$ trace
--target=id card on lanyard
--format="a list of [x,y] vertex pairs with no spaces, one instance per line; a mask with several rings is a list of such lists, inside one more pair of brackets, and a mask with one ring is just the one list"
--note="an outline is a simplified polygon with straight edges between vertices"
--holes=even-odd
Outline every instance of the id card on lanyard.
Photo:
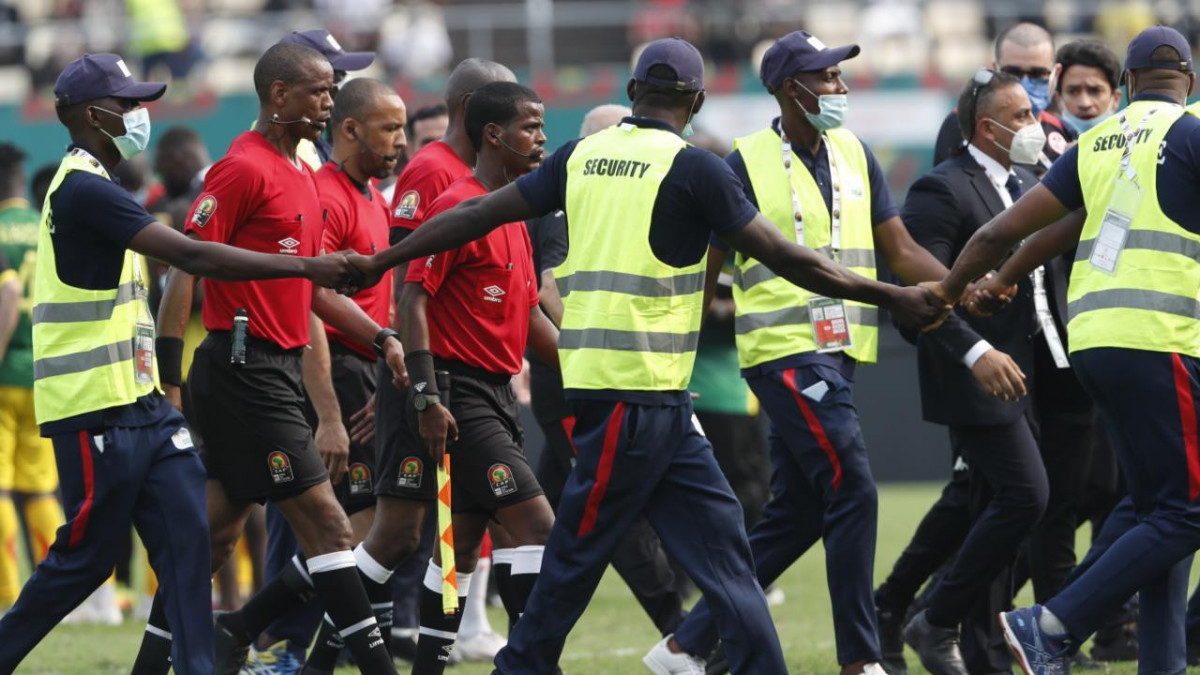
[[1109,275],[1114,275],[1121,254],[1127,242],[1132,220],[1140,205],[1142,193],[1137,174],[1133,168],[1131,160],[1133,143],[1150,120],[1162,108],[1154,108],[1148,112],[1136,130],[1131,130],[1125,113],[1120,114],[1119,121],[1125,141],[1118,174],[1114,180],[1112,194],[1108,207],[1103,215],[1099,233],[1094,240],[1089,262],[1094,269]]
[[[850,330],[848,315],[844,300],[815,295],[808,300],[809,320],[812,327],[814,344],[818,353],[840,352],[853,347],[853,339]],[[828,153],[831,184],[830,237],[830,260],[840,263],[841,237],[841,187],[839,165],[840,158],[834,146],[826,138],[825,143]],[[783,162],[792,199],[795,237],[798,245],[805,246],[803,211],[793,180],[792,168],[793,156],[791,145],[781,127],[780,129]]]
[[154,384],[154,378],[155,324],[144,301],[147,294],[141,271],[141,256],[135,253],[132,257],[132,263],[134,267],[134,301],[145,310],[141,312],[137,320],[135,331],[134,357],[135,379],[138,384],[143,385]]

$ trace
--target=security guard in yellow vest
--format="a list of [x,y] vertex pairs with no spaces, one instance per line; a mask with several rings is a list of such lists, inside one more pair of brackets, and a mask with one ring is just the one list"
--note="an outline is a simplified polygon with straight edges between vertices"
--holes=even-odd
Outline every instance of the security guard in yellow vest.
[[[707,596],[734,672],[776,674],[787,672],[760,586],[756,581],[740,508],[713,456],[711,446],[694,425],[688,389],[702,311],[707,245],[713,233],[790,281],[828,296],[888,306],[905,322],[943,318],[946,306],[923,288],[899,288],[870,280],[788,240],[745,199],[736,177],[718,157],[689,146],[685,139],[692,117],[703,105],[703,60],[688,42],[672,37],[650,43],[641,54],[627,88],[634,114],[615,127],[563,146],[536,171],[487,196],[440,215],[383,253],[354,259],[369,281],[399,262],[461,245],[502,224],[565,209],[568,225],[568,259],[554,272],[565,304],[559,346],[566,395],[575,407],[577,462],[565,486],[534,594],[496,662],[499,673],[553,673],[570,629],[583,612],[618,542],[634,519],[644,513],[670,552]],[[703,672],[703,659],[670,652],[665,639],[644,661],[655,673]]]
[[[874,545],[877,528],[877,495],[853,398],[854,365],[877,360],[878,308],[866,303],[832,300],[789,283],[752,256],[735,252],[734,298],[736,305],[735,332],[742,374],[770,417],[773,497],[748,535],[760,584],[769,585],[818,540],[824,540],[838,661],[843,675],[882,673],[873,598]],[[830,48],[808,32],[796,31],[781,38],[764,53],[760,79],[779,104],[780,116],[768,127],[737,140],[727,162],[743,183],[746,196],[784,237],[874,280],[877,250],[904,281],[911,283],[940,278],[945,268],[910,237],[889,195],[882,169],[869,149],[843,125],[848,97],[838,64],[859,54],[858,45]],[[707,656],[717,644],[709,604],[702,600],[675,633],[677,643],[688,653]],[[718,270],[725,257],[724,246],[714,246],[709,255],[709,270]]]
[[1005,295],[1004,284],[1078,244],[1067,296],[1070,358],[1080,380],[1099,405],[1125,475],[1138,521],[1049,602],[1000,615],[1006,638],[1026,673],[1068,673],[1068,657],[1132,594],[1141,592],[1139,672],[1182,673],[1186,666],[1184,612],[1189,568],[1200,541],[1200,444],[1197,403],[1200,399],[1200,208],[1200,120],[1182,107],[1195,85],[1188,40],[1172,28],[1156,27],[1142,31],[1128,46],[1124,76],[1131,102],[1127,109],[1082,135],[1079,144],[1058,160],[1042,182],[976,234],[936,292],[956,298],[970,281],[995,265],[1009,248],[1039,230],[981,291],[974,305]]
[[[165,400],[159,387],[154,330],[138,255],[148,255],[197,274],[233,279],[303,276],[325,285],[344,286],[357,276],[340,255],[319,259],[251,253],[220,245],[197,242],[156,221],[110,178],[116,164],[145,150],[150,134],[149,115],[141,103],[162,97],[166,84],[136,82],[120,56],[94,53],[68,64],[55,85],[56,111],[73,142],[52,183],[42,208],[32,317],[35,416],[42,432],[53,441],[67,522],[11,610],[0,619],[0,672],[14,672],[25,655],[68,613],[108,577],[116,561],[112,542],[135,525],[146,547],[167,599],[164,610],[174,627],[173,664],[177,673],[212,673],[211,588],[203,471],[182,416]],[[172,648],[172,634],[148,636]]]

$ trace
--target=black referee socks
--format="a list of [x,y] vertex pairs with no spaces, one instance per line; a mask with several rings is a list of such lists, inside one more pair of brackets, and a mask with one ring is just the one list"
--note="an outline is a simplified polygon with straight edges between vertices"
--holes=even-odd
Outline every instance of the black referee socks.
[[508,628],[510,632],[519,618],[520,612],[514,601],[511,577],[513,560],[515,549],[511,548],[499,549],[495,547],[492,551],[492,566],[496,579],[496,588],[508,616]]
[[454,614],[445,615],[442,604],[442,568],[431,559],[420,592],[420,624],[416,656],[413,665],[412,675],[441,675],[444,671],[456,640],[464,606],[469,592],[471,573],[457,575],[458,609]]
[[359,576],[355,555],[348,550],[311,557],[306,562],[312,582],[334,625],[338,627],[340,636],[353,655],[361,673],[368,675],[395,675],[396,672],[387,648],[387,641],[372,612],[371,605]]
[[132,675],[167,675],[171,666],[171,654],[172,640],[160,591],[154,595],[149,617],[143,639],[132,670]]
[[[363,585],[382,635],[388,638],[393,623],[391,578],[392,572],[372,558],[360,543],[353,552]],[[345,644],[327,614],[321,624],[317,638],[306,662],[306,672],[318,673],[333,672],[338,657]]]
[[240,609],[223,615],[222,622],[236,637],[250,643],[277,618],[297,610],[315,597],[316,593],[302,554],[296,554],[282,570]]

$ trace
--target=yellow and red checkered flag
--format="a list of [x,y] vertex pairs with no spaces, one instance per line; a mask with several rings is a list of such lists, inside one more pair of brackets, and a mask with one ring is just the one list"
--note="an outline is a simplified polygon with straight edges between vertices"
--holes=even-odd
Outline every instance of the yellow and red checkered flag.
[[458,597],[456,563],[452,523],[451,503],[450,454],[446,452],[436,470],[438,490],[437,517],[442,574],[442,598],[443,610],[446,615],[453,615],[458,610]]

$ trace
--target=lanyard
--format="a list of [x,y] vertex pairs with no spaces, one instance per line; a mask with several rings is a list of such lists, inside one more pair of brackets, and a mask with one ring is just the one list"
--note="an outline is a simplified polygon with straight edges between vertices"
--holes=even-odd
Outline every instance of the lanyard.
[[[841,240],[841,212],[840,174],[838,167],[840,158],[834,145],[825,139],[829,163],[832,196],[831,203],[830,224],[831,232],[830,259],[836,262],[840,260]],[[793,154],[791,145],[781,127],[780,131],[782,150],[782,158],[788,181],[789,188],[791,192],[796,240],[800,246],[806,246],[804,235],[803,214],[799,197],[794,184],[792,172]]]
[[1120,162],[1120,169],[1130,181],[1137,183],[1137,176],[1131,164],[1132,152],[1132,147],[1135,139],[1144,129],[1153,116],[1164,108],[1156,106],[1145,115],[1136,130],[1131,130],[1127,118],[1127,112],[1122,112],[1118,120],[1126,142],[1122,150],[1122,156]]

